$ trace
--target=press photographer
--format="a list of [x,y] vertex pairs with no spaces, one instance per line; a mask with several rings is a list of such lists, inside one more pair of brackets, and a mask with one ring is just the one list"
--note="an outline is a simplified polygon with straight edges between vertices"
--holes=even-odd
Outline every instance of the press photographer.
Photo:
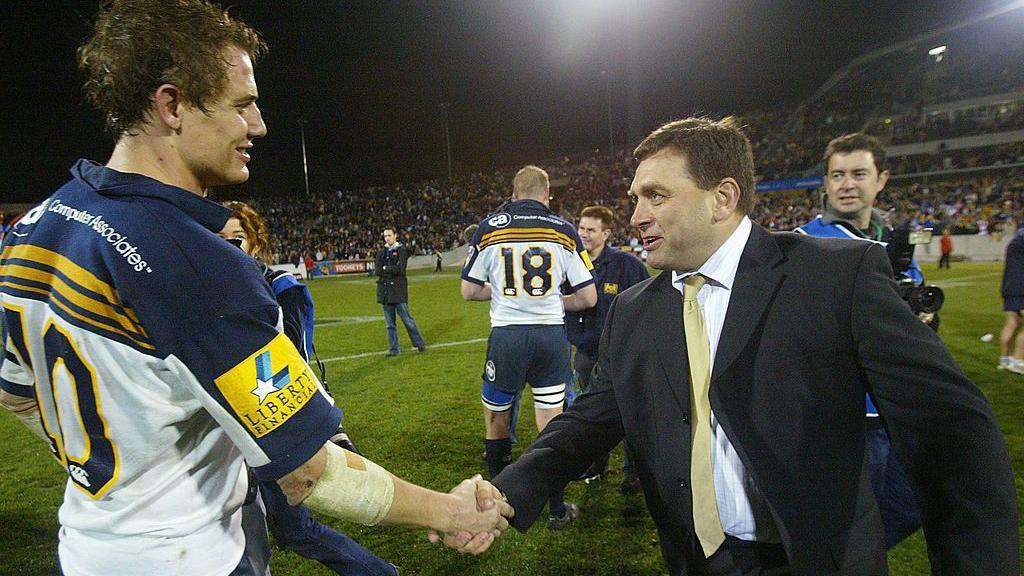
[[[913,258],[914,241],[920,241],[924,235],[905,229],[895,231],[886,224],[886,213],[874,207],[875,199],[888,182],[889,172],[885,168],[886,154],[881,142],[875,137],[859,133],[838,137],[829,143],[823,157],[826,168],[822,215],[795,230],[800,233],[821,237],[845,238],[886,244],[900,293],[921,320],[937,331],[939,320],[936,312],[941,305],[941,291],[934,287],[925,287],[920,267]],[[911,486],[891,447],[890,439],[871,397],[866,396],[866,439],[872,486],[883,519],[886,547],[891,548],[921,527],[921,518]]]

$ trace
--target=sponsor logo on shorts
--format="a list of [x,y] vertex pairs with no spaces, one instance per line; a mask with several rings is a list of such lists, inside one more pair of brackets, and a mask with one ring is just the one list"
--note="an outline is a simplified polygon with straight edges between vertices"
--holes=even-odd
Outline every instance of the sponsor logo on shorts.
[[494,362],[492,360],[488,360],[485,365],[485,376],[488,381],[493,382],[495,381],[496,374],[496,370]]
[[503,228],[507,226],[511,223],[511,218],[509,214],[505,213],[501,213],[492,217],[486,222],[490,225],[497,228]]
[[262,437],[281,426],[310,401],[318,389],[317,382],[305,361],[284,334],[279,334],[271,342],[215,380],[216,384],[240,420],[255,437]]

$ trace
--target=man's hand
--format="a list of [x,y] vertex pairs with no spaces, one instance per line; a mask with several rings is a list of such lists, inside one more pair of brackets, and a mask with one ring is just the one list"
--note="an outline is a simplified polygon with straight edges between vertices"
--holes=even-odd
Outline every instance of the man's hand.
[[926,312],[919,312],[917,315],[920,320],[927,325],[929,325],[934,321],[935,317],[935,313],[933,312],[930,313]]
[[428,537],[433,544],[443,540],[445,545],[462,553],[477,555],[487,550],[493,542],[508,526],[507,518],[514,517],[514,511],[497,488],[483,479],[479,474],[460,483],[450,493],[457,498],[458,508],[453,514],[450,529],[443,534],[431,530]]

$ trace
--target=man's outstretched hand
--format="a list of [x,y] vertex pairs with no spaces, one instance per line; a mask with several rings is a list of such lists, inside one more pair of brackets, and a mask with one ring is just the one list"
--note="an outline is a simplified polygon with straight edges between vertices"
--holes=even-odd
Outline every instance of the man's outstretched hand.
[[460,552],[477,555],[486,551],[508,526],[507,518],[514,517],[514,510],[498,489],[478,475],[459,483],[449,494],[455,496],[458,503],[451,522],[451,528],[443,533],[431,530],[427,538],[433,543],[442,542],[447,546]]

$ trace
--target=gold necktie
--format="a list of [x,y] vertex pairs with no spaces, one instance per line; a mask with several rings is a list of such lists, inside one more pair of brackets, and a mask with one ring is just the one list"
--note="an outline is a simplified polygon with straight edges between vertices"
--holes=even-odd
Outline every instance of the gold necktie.
[[683,322],[688,353],[691,387],[691,429],[692,435],[690,480],[694,524],[695,530],[706,557],[710,557],[723,543],[725,537],[718,511],[711,459],[711,411],[709,399],[710,371],[710,345],[702,311],[697,301],[697,293],[706,281],[704,276],[697,274],[684,279]]

